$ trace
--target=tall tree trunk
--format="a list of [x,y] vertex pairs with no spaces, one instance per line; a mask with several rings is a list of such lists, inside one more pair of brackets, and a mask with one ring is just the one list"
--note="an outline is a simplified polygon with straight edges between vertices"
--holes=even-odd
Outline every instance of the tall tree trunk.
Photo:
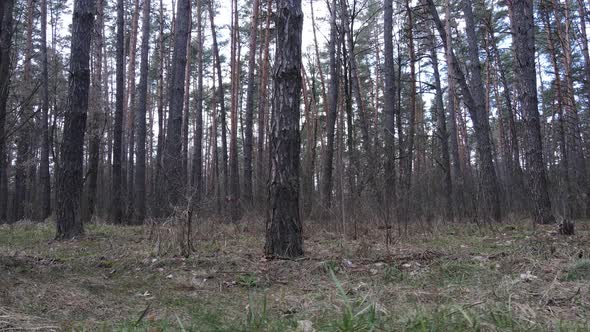
[[250,26],[250,33],[249,48],[247,86],[245,112],[245,121],[244,158],[244,196],[244,200],[247,204],[252,205],[252,177],[253,125],[254,101],[255,77],[257,33],[258,20],[260,4],[260,0],[254,0],[252,7],[252,12]]
[[[164,27],[163,4],[163,0],[160,0],[159,7],[159,25],[158,48],[158,75],[157,98],[158,130],[156,153],[156,172],[154,184],[154,192],[160,192],[159,187],[162,182],[162,163],[165,138],[164,121],[164,75],[163,76],[164,68]],[[156,199],[154,202],[155,215],[159,217],[163,203]]]
[[[588,107],[590,107],[590,55],[588,43],[587,27],[586,23],[587,17],[587,11],[586,4],[584,0],[578,0],[578,10],[580,18],[581,43],[582,51],[584,59],[584,81],[586,93],[587,103]],[[586,204],[586,216],[590,216],[590,186],[588,186],[586,196],[587,199]]]
[[440,146],[438,158],[440,159],[440,165],[443,171],[443,189],[444,213],[445,219],[452,221],[454,218],[453,203],[452,199],[453,195],[453,188],[448,140],[446,113],[444,108],[443,95],[439,70],[438,61],[438,57],[436,47],[437,41],[433,32],[430,48],[431,46],[431,59],[433,68],[435,91],[436,92],[435,99],[436,130],[435,135],[438,139]]
[[584,60],[584,82],[585,90],[588,106],[590,106],[590,56],[587,30],[587,16],[588,14],[586,6],[585,0],[577,0],[578,4],[578,9],[580,24],[580,42],[583,56]]
[[328,50],[330,62],[329,63],[330,78],[329,93],[329,99],[325,101],[328,107],[326,117],[326,130],[327,140],[324,158],[323,173],[322,193],[324,205],[327,209],[331,209],[332,189],[333,178],[332,174],[333,170],[335,126],[336,122],[338,105],[339,79],[339,73],[340,69],[336,59],[336,46],[339,42],[337,35],[337,29],[336,20],[337,10],[336,1],[332,0],[331,5],[329,50]]
[[0,223],[6,221],[7,213],[8,186],[7,175],[7,169],[8,165],[6,155],[5,122],[10,83],[10,60],[13,30],[12,22],[13,20],[13,10],[14,0],[5,0],[0,3]]
[[23,79],[25,83],[24,96],[25,101],[22,107],[23,111],[18,119],[19,131],[17,134],[17,146],[16,169],[14,183],[13,212],[12,217],[12,221],[16,221],[25,218],[25,207],[27,204],[27,168],[28,160],[31,156],[31,145],[33,101],[33,85],[31,75],[31,66],[33,50],[33,39],[35,0],[27,0],[26,46],[24,54]]
[[259,99],[258,107],[259,111],[258,118],[258,131],[257,154],[257,193],[258,201],[262,202],[266,201],[268,176],[266,172],[267,168],[267,154],[265,150],[265,145],[266,139],[265,134],[268,103],[267,93],[269,64],[269,56],[270,32],[270,19],[272,15],[272,0],[267,0],[267,10],[265,24],[265,28],[264,53],[262,63],[262,74],[260,78],[259,88],[260,88],[258,95]]
[[232,85],[231,90],[231,114],[230,153],[230,158],[229,162],[230,170],[230,184],[229,199],[230,217],[232,222],[236,222],[241,218],[240,197],[239,171],[237,146],[238,128],[239,91],[240,82],[239,39],[239,30],[237,0],[232,0],[232,17],[231,58],[231,81]]
[[[370,164],[373,158],[369,135],[367,114],[359,79],[358,74],[358,70],[355,53],[354,52],[354,38],[352,34],[351,27],[350,16],[348,10],[347,0],[341,0],[342,25],[344,32],[344,36],[346,36],[346,45],[348,49],[346,55],[349,64],[351,76],[351,83],[355,100],[358,108],[360,124],[361,124],[362,144],[365,151],[368,157],[369,163]],[[372,169],[369,172],[369,178],[372,178]]]
[[551,204],[548,193],[543,154],[537,94],[535,60],[535,34],[533,3],[527,0],[516,0],[511,3],[512,10],[511,25],[515,62],[516,77],[519,81],[519,87],[518,91],[520,104],[524,114],[527,143],[526,155],[528,172],[530,177],[530,189],[535,208],[534,215],[535,222],[545,224],[556,222],[551,210]]
[[177,7],[176,28],[174,38],[174,52],[172,62],[171,82],[169,96],[169,113],[166,138],[163,157],[164,187],[166,197],[165,201],[172,209],[181,203],[182,197],[185,193],[185,184],[182,178],[181,138],[182,115],[184,95],[184,86],[187,44],[190,24],[190,0],[178,0]]
[[302,212],[304,218],[310,215],[313,208],[314,190],[315,159],[316,155],[317,119],[317,103],[314,88],[309,89],[308,84],[308,78],[304,68],[303,67],[302,80],[303,80],[302,85],[304,100],[305,117],[305,132],[306,136],[304,145],[305,147],[303,161],[302,182],[301,186],[302,200]]
[[461,164],[459,156],[457,120],[456,107],[457,109],[456,98],[456,88],[455,83],[453,58],[451,53],[452,47],[452,33],[451,28],[450,5],[449,0],[445,0],[445,25],[446,39],[445,41],[448,46],[445,50],[445,55],[447,67],[448,93],[448,109],[450,117],[449,122],[450,145],[452,166],[452,174],[455,179],[461,179]]
[[482,214],[486,217],[491,217],[496,221],[500,221],[502,216],[501,214],[499,186],[497,180],[496,172],[493,161],[492,150],[492,146],[488,116],[485,110],[485,94],[482,81],[480,68],[479,53],[476,34],[476,27],[472,10],[472,0],[463,0],[468,48],[469,61],[467,66],[470,72],[469,90],[475,103],[470,107],[468,106],[472,120],[474,124],[480,168],[480,180],[482,188],[483,204],[480,205],[482,209],[487,210]]
[[[460,87],[464,102],[468,109],[474,125],[480,168],[480,178],[482,193],[484,197],[481,207],[485,209],[483,217],[491,217],[493,220],[500,221],[502,216],[500,206],[499,187],[492,156],[492,147],[488,117],[485,111],[483,85],[481,77],[477,42],[475,34],[475,25],[470,0],[464,0],[464,7],[467,36],[469,47],[469,68],[471,75],[471,80],[469,86],[461,68],[457,65],[453,66],[454,75]],[[457,63],[456,58],[451,47],[447,43],[447,35],[434,4],[432,0],[423,0],[433,18],[447,52],[449,52],[453,63]]]
[[203,159],[202,155],[203,125],[203,48],[202,44],[203,40],[202,27],[202,17],[203,13],[202,8],[202,0],[197,0],[196,8],[197,40],[196,46],[197,58],[197,83],[195,99],[196,103],[195,112],[195,125],[193,138],[194,142],[192,164],[192,172],[191,181],[193,192],[193,199],[196,204],[200,202],[203,189]]
[[565,191],[563,202],[564,218],[572,218],[573,203],[574,199],[569,174],[570,154],[567,148],[567,137],[565,131],[564,104],[561,74],[558,63],[556,46],[553,37],[552,27],[549,15],[550,3],[542,2],[541,14],[546,32],[548,48],[555,78],[555,84],[557,111],[559,116],[558,127],[559,140],[561,156],[561,171],[562,183],[565,188],[561,188]]
[[41,127],[41,154],[39,170],[40,188],[38,215],[39,219],[43,220],[50,216],[51,212],[51,191],[49,167],[49,130],[48,126],[49,116],[49,85],[48,70],[47,47],[47,4],[46,0],[41,0],[41,51],[42,73],[42,104]]
[[301,94],[301,69],[302,65],[301,54],[301,45],[303,21],[303,14],[301,8],[301,0],[278,0],[275,19],[276,29],[276,38],[273,100],[274,114],[272,118],[271,147],[270,216],[266,226],[266,236],[265,253],[270,256],[287,257],[297,257],[303,255],[302,225],[299,213],[299,158],[300,150],[299,113]]
[[148,73],[149,67],[148,58],[149,52],[150,18],[150,0],[144,0],[143,8],[142,25],[141,60],[140,61],[140,80],[138,88],[139,97],[137,105],[136,118],[136,130],[137,140],[136,157],[135,186],[134,221],[137,224],[142,224],[145,217],[146,187],[146,116],[148,83]]
[[103,113],[102,72],[103,38],[103,23],[104,5],[103,0],[97,0],[97,7],[96,24],[94,44],[94,64],[93,68],[94,72],[92,76],[90,95],[90,112],[88,128],[89,141],[88,162],[88,176],[87,174],[88,187],[85,216],[85,222],[90,221],[95,213],[96,198],[100,157],[100,148],[102,132],[101,133],[100,123],[103,119],[102,115]]
[[188,175],[188,156],[189,146],[188,133],[190,117],[189,116],[190,112],[189,101],[190,92],[191,70],[192,51],[191,42],[192,19],[192,15],[189,15],[189,26],[187,42],[187,51],[186,56],[187,60],[185,70],[185,91],[183,103],[182,132],[182,145],[181,149],[182,167],[182,177],[184,182],[188,183],[189,180]]
[[124,49],[124,0],[117,0],[117,24],[116,47],[116,92],[115,119],[114,126],[112,176],[112,186],[111,217],[111,221],[116,224],[120,224],[123,222],[122,211],[122,159],[123,157],[122,144],[123,118],[124,114],[124,86],[125,82],[124,71],[125,64]]
[[[416,77],[415,68],[416,56],[414,44],[413,29],[413,14],[409,0],[406,0],[405,7],[408,20],[407,32],[410,70],[410,92],[409,119],[406,152],[404,158],[405,162],[404,177],[405,181],[403,183],[404,189],[409,195],[411,192],[413,167],[416,126]],[[410,207],[404,204],[403,209],[406,210]],[[404,211],[405,213],[410,211]]]
[[383,27],[384,31],[383,35],[384,39],[383,47],[384,79],[384,126],[385,158],[386,158],[384,171],[385,177],[385,189],[384,193],[385,197],[384,202],[388,218],[392,207],[396,202],[396,183],[395,161],[396,157],[395,148],[395,118],[396,102],[395,69],[393,49],[393,0],[384,0],[384,23]]
[[136,104],[135,100],[136,84],[136,59],[139,13],[140,9],[139,0],[135,0],[130,39],[129,46],[129,59],[127,79],[127,91],[124,104],[125,109],[124,113],[126,117],[126,135],[123,140],[124,159],[127,160],[126,166],[125,181],[127,190],[124,200],[126,207],[126,220],[130,220],[133,216],[134,190],[134,172],[135,126],[135,116]]
[[95,0],[75,0],[74,5],[72,29],[68,102],[68,106],[65,113],[63,139],[61,147],[60,159],[56,187],[56,224],[57,228],[56,239],[70,239],[83,234],[83,225],[80,213],[81,196],[83,184],[83,149],[90,78],[89,64],[91,39],[93,28]]
[[584,215],[586,210],[583,206],[587,203],[583,197],[588,191],[588,182],[586,178],[586,163],[583,151],[583,146],[577,102],[575,99],[574,74],[574,54],[572,49],[571,34],[571,22],[569,4],[569,0],[565,0],[563,5],[564,21],[564,26],[561,25],[559,2],[553,0],[553,5],[557,22],[557,33],[563,52],[563,57],[565,70],[566,90],[565,100],[567,125],[567,133],[570,138],[569,143],[570,154],[573,162],[570,164],[572,171],[572,179],[574,183],[576,191],[576,207],[574,217],[580,217]]
[[217,35],[214,20],[215,15],[213,7],[213,0],[208,1],[209,6],[209,14],[213,44],[213,51],[215,59],[217,73],[218,87],[218,91],[216,92],[217,98],[217,102],[220,107],[221,132],[222,152],[222,157],[223,189],[223,195],[227,195],[229,189],[228,186],[229,182],[228,163],[228,156],[226,120],[225,97],[224,88],[222,78],[221,61],[217,39]]
[[522,169],[520,163],[520,151],[516,123],[515,114],[511,95],[511,91],[500,56],[494,30],[494,24],[491,11],[487,18],[486,23],[492,51],[493,57],[497,65],[501,83],[503,88],[502,95],[505,104],[500,111],[500,122],[505,121],[508,123],[508,129],[510,140],[508,157],[509,177],[509,204],[513,204],[516,197],[513,197],[515,193],[522,194],[521,190],[524,184],[522,177]]

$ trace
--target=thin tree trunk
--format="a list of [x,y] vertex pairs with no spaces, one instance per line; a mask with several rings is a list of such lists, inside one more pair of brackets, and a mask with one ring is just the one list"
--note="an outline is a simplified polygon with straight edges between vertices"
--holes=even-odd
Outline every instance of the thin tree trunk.
[[328,107],[326,117],[326,130],[327,140],[324,158],[322,191],[323,201],[325,206],[328,211],[331,207],[333,175],[332,177],[333,170],[335,127],[337,115],[339,84],[339,65],[336,58],[336,46],[338,42],[337,34],[336,17],[337,13],[336,0],[332,0],[331,5],[330,23],[329,56],[330,61],[329,66],[330,76],[329,95],[329,99],[325,101]]
[[444,215],[447,220],[452,221],[454,218],[453,203],[452,199],[453,195],[453,188],[448,141],[448,135],[446,123],[446,113],[444,108],[443,95],[439,70],[437,51],[435,47],[437,41],[433,32],[430,48],[431,46],[431,59],[433,68],[435,91],[436,91],[435,100],[436,130],[435,134],[439,140],[440,148],[439,153],[440,165],[443,171],[443,187]]
[[202,151],[203,129],[203,49],[202,44],[203,40],[202,27],[202,17],[203,13],[202,8],[202,0],[197,0],[196,8],[197,40],[196,46],[197,58],[197,83],[195,99],[196,103],[195,112],[194,145],[192,165],[192,177],[191,177],[193,192],[193,199],[195,203],[199,203],[201,200],[201,194],[203,190],[203,162]]
[[182,132],[182,146],[181,150],[182,166],[182,178],[185,183],[188,183],[189,179],[188,166],[188,155],[189,147],[188,132],[190,120],[189,113],[189,105],[191,69],[192,52],[191,41],[192,19],[192,15],[189,15],[189,26],[187,42],[187,51],[186,56],[187,60],[185,70],[185,78],[184,87],[185,91],[183,103]]
[[[411,193],[414,152],[414,147],[416,127],[416,75],[415,70],[416,56],[414,44],[413,29],[413,14],[409,0],[406,0],[405,7],[408,19],[407,35],[408,41],[408,47],[410,64],[410,92],[409,119],[407,141],[405,160],[404,178],[405,180],[403,184],[407,193]],[[403,206],[403,210],[407,210],[409,206]]]
[[150,25],[150,0],[144,0],[143,6],[142,27],[141,57],[140,62],[140,80],[138,88],[139,97],[137,105],[136,118],[136,133],[137,137],[136,160],[135,182],[134,186],[135,190],[134,217],[133,219],[136,224],[142,224],[145,217],[146,203],[146,118],[149,62],[148,64]]
[[228,167],[228,154],[226,126],[226,120],[225,97],[221,68],[221,61],[217,39],[217,35],[214,20],[215,15],[213,7],[213,0],[209,0],[209,14],[213,44],[213,53],[216,60],[218,86],[217,97],[217,102],[220,107],[221,132],[222,152],[222,158],[223,188],[223,195],[227,195],[229,191],[228,182],[229,178]]
[[258,200],[262,202],[266,201],[268,177],[266,172],[267,168],[266,164],[267,154],[265,151],[265,132],[267,119],[266,118],[268,103],[267,93],[269,64],[269,60],[270,28],[270,20],[272,13],[272,0],[267,0],[267,9],[265,25],[265,39],[263,48],[264,52],[262,64],[262,74],[260,78],[259,88],[260,86],[258,107],[259,111],[258,120],[258,131],[257,154],[257,192]]
[[231,90],[231,113],[230,152],[229,160],[230,174],[230,184],[229,199],[230,217],[232,222],[236,222],[241,218],[240,197],[239,171],[237,146],[238,132],[239,87],[240,83],[239,44],[238,17],[237,0],[232,0],[232,16],[231,57],[231,81],[232,85]]
[[395,148],[395,132],[396,88],[393,47],[393,0],[384,0],[384,41],[383,45],[384,81],[384,124],[385,158],[386,158],[384,171],[385,177],[385,181],[384,202],[386,210],[386,220],[388,223],[392,213],[391,211],[396,202],[396,180],[395,161],[396,157]]
[[[361,123],[362,143],[364,149],[367,154],[369,162],[373,159],[369,135],[367,114],[359,79],[356,58],[354,51],[354,42],[351,27],[350,16],[348,10],[347,0],[341,0],[342,20],[342,24],[348,50],[346,54],[350,69],[351,75],[351,82],[355,99],[359,113],[359,119]],[[369,171],[369,178],[372,178],[372,171]]]
[[[464,0],[464,6],[467,36],[469,47],[469,67],[471,75],[469,86],[463,72],[459,66],[453,66],[454,74],[455,78],[459,84],[464,102],[468,109],[474,126],[481,172],[480,176],[482,192],[484,197],[481,207],[487,210],[483,214],[484,217],[490,217],[496,221],[500,221],[502,217],[500,204],[499,189],[497,178],[492,156],[492,147],[488,117],[485,111],[483,85],[481,77],[477,42],[475,34],[475,25],[470,0]],[[447,43],[447,35],[434,4],[432,0],[423,0],[428,8],[438,30],[445,47],[450,54],[453,64],[457,62],[451,47]]]
[[250,25],[250,33],[249,48],[247,86],[246,96],[245,119],[245,123],[244,156],[244,196],[244,200],[247,204],[252,205],[252,172],[253,130],[254,96],[255,82],[255,68],[257,36],[258,32],[257,29],[260,4],[260,0],[254,0],[252,7],[252,13]]
[[[156,152],[156,174],[154,184],[154,192],[161,192],[159,187],[162,182],[162,166],[165,137],[164,122],[165,122],[164,115],[164,78],[163,74],[164,70],[164,46],[163,42],[164,36],[163,0],[160,0],[159,9],[159,26],[158,49],[159,54],[158,57],[158,77],[157,98],[158,132]],[[159,217],[162,206],[161,207],[162,202],[158,200],[154,201],[155,216]]]
[[95,213],[96,199],[99,167],[101,132],[100,123],[103,110],[102,77],[102,63],[103,39],[102,35],[103,15],[103,0],[98,0],[97,4],[96,27],[95,31],[93,68],[94,72],[92,76],[90,95],[90,113],[88,127],[89,143],[88,178],[88,187],[85,216],[85,222],[90,221]]
[[123,0],[117,0],[117,24],[116,47],[116,97],[113,148],[112,181],[111,221],[116,224],[120,224],[123,222],[122,209],[122,161],[123,157],[122,144],[123,118],[124,114],[124,86],[125,82],[124,71],[125,62],[124,51],[124,4]]
[[459,156],[458,137],[456,107],[456,90],[454,74],[454,66],[455,66],[451,52],[452,48],[452,35],[451,28],[450,7],[449,0],[445,0],[445,25],[446,39],[445,41],[448,46],[445,50],[445,54],[447,67],[448,93],[448,108],[450,117],[449,122],[450,145],[452,166],[452,170],[453,178],[457,179],[461,179],[461,164]]
[[35,0],[27,0],[26,46],[24,54],[23,79],[25,83],[24,95],[25,101],[22,107],[23,109],[19,119],[19,130],[16,143],[17,148],[16,165],[16,169],[14,181],[14,191],[12,221],[17,221],[26,217],[25,212],[25,207],[27,204],[27,164],[28,160],[31,156],[31,150],[32,117],[33,107],[32,103],[33,95],[33,89],[31,75],[31,65],[33,49],[33,32],[35,4]]
[[[48,69],[47,46],[47,0],[41,0],[41,51],[42,73],[42,105],[41,128],[41,154],[39,170],[40,188],[40,194],[38,215],[40,220],[44,220],[51,215],[51,191],[49,167],[49,130],[48,126],[49,118],[49,86]],[[0,159],[3,159],[2,155],[0,152]],[[2,167],[0,160],[0,168]]]
[[[124,159],[127,159],[126,180],[126,187],[127,191],[124,199],[126,206],[126,220],[130,220],[133,216],[134,205],[134,172],[135,126],[135,115],[136,105],[135,101],[136,83],[135,77],[136,73],[136,63],[139,10],[140,12],[139,0],[135,0],[134,8],[134,13],[132,19],[132,27],[129,48],[129,56],[127,89],[126,98],[124,104],[125,109],[124,113],[126,117],[126,136],[123,143]],[[126,146],[129,150],[124,150]]]

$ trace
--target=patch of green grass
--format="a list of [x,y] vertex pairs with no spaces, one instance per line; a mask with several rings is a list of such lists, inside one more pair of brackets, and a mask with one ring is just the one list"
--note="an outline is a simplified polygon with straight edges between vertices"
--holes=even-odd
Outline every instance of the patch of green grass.
[[450,306],[442,306],[431,309],[419,308],[405,317],[401,317],[397,323],[397,328],[407,331],[495,331],[536,331],[543,330],[541,326],[516,319],[508,308],[492,308],[486,307],[476,308],[472,308],[456,305]]
[[407,273],[401,270],[397,267],[394,265],[389,265],[391,266],[386,266],[384,270],[383,280],[387,283],[396,283],[401,282],[407,279]]
[[333,320],[333,321],[330,325],[335,331],[344,332],[369,331],[373,331],[378,327],[379,322],[375,306],[374,304],[368,303],[367,297],[354,301],[349,297],[332,270],[330,270],[330,275],[338,291],[339,296],[343,300],[344,304],[341,309],[341,317]]
[[566,269],[566,273],[562,280],[567,281],[590,280],[590,259],[583,259],[577,261],[570,265]]
[[254,288],[258,287],[258,279],[255,274],[247,273],[249,274],[241,274],[238,278],[238,282],[237,280],[238,285],[239,285],[246,288]]
[[34,247],[43,242],[53,239],[55,232],[53,224],[47,223],[41,223],[39,224],[26,224],[4,225],[0,226],[0,245],[12,248],[19,248]]
[[434,267],[430,274],[430,278],[441,282],[445,284],[461,284],[459,285],[477,283],[482,278],[487,277],[494,272],[476,262],[464,260],[458,260],[454,261],[442,261],[439,265]]
[[323,261],[322,266],[327,274],[331,272],[329,271],[332,271],[337,272],[341,270],[341,267],[339,263],[333,260],[328,260],[324,262]]

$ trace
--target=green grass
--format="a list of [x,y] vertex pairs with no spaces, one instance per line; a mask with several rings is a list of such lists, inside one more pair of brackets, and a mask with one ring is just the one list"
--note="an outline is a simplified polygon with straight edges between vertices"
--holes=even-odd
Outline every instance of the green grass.
[[[586,317],[590,317],[590,273],[590,259],[572,259],[590,241],[590,231],[583,222],[577,225],[578,235],[567,239],[551,235],[545,228],[536,231],[524,225],[486,227],[473,225],[449,225],[434,232],[411,235],[387,251],[375,235],[356,241],[314,234],[306,239],[307,259],[298,261],[268,261],[262,258],[263,237],[255,232],[244,233],[237,228],[223,225],[200,232],[195,241],[198,250],[191,258],[176,257],[171,243],[165,243],[171,250],[161,257],[155,256],[155,242],[146,239],[146,230],[139,227],[120,227],[108,225],[86,225],[86,236],[74,241],[53,242],[54,226],[46,223],[0,226],[0,298],[0,309],[8,303],[15,312],[51,320],[65,330],[90,331],[296,331],[299,321],[310,321],[317,332],[407,331],[590,331]],[[531,282],[521,281],[518,275],[527,271],[539,277]],[[149,314],[138,319],[149,304]]]
[[590,259],[581,259],[568,266],[565,271],[566,273],[562,280],[569,281],[590,280]]

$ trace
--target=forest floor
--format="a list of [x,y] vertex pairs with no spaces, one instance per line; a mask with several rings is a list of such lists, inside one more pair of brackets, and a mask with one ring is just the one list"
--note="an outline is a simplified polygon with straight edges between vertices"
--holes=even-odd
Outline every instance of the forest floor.
[[61,242],[53,241],[54,227],[51,223],[37,224],[23,222],[0,226],[0,330],[160,331],[164,330],[219,331],[471,331],[586,331],[590,330],[590,221],[578,221],[575,236],[566,237],[556,234],[556,226],[532,226],[527,222],[480,226],[473,224],[416,226],[404,236],[393,235],[393,244],[385,246],[383,229],[364,230],[356,241],[318,226],[306,224],[305,258],[297,260],[267,260],[263,254],[264,239],[262,224],[221,225],[211,221],[196,226],[194,241],[195,251],[188,259],[176,256],[175,237],[170,228],[130,227],[96,224],[86,225],[86,235],[76,240]]

